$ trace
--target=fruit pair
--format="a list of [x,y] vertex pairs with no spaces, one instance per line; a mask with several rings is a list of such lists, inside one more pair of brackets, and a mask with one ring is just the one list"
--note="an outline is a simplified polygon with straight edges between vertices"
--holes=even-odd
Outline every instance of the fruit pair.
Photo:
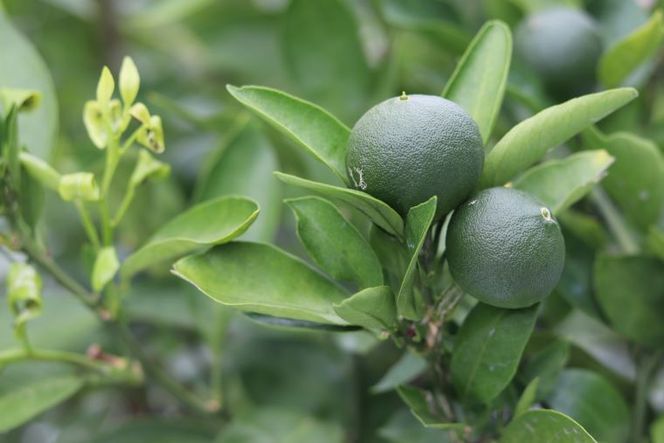
[[433,96],[405,94],[385,101],[372,108],[356,123],[349,138],[346,163],[349,177],[353,186],[387,203],[404,216],[413,207],[436,194],[438,201],[436,217],[437,221],[454,209],[446,237],[446,255],[452,275],[459,286],[467,293],[488,304],[506,308],[522,308],[538,302],[552,291],[559,279],[564,261],[564,243],[560,228],[548,209],[524,192],[506,188],[492,188],[480,192],[468,200],[476,187],[482,171],[484,151],[480,134],[476,124],[462,108],[449,100]]

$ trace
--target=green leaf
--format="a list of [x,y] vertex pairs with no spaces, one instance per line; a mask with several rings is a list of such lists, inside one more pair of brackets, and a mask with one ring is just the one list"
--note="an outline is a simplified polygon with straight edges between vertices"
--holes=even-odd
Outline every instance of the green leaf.
[[651,425],[650,432],[652,443],[664,443],[664,414],[654,421],[655,422]]
[[490,21],[482,27],[468,47],[448,82],[442,95],[458,104],[468,112],[478,125],[484,144],[488,141],[503,100],[512,54],[512,37],[509,29],[504,23],[497,21]]
[[537,389],[538,398],[549,393],[560,372],[567,364],[569,360],[570,346],[569,342],[564,340],[555,338],[550,343],[528,356],[520,371],[520,378],[531,383],[535,380],[538,380]]
[[361,326],[367,329],[388,330],[394,330],[397,326],[397,319],[394,295],[388,286],[379,286],[365,289],[355,294],[339,303],[334,306],[335,312],[342,318],[351,324]]
[[452,381],[460,395],[465,399],[485,403],[489,402],[504,390],[515,375],[523,351],[533,330],[538,310],[538,305],[524,309],[514,310],[502,309],[479,303],[472,310],[461,326],[452,356],[451,365],[451,373]]
[[628,440],[630,425],[630,415],[629,410],[620,392],[603,377],[591,371],[580,369],[565,369],[559,376],[547,400],[548,405],[574,419],[600,441],[608,443],[622,443]]
[[428,361],[424,358],[410,351],[406,351],[402,356],[371,389],[372,393],[377,394],[390,391],[409,382],[423,373],[428,367]]
[[72,376],[58,376],[49,378],[35,380],[30,383],[10,386],[0,385],[0,408],[3,412],[0,416],[0,432],[5,432],[23,424],[39,414],[53,407],[69,398],[82,388],[83,384],[82,379]]
[[535,410],[527,412],[513,420],[505,429],[498,443],[522,443],[526,442],[549,443],[597,443],[595,439],[580,425],[570,418],[559,412],[551,410]]
[[25,339],[24,335],[25,331],[24,328],[26,322],[37,317],[41,314],[43,301],[42,294],[42,290],[43,284],[40,276],[37,272],[31,265],[20,262],[15,262],[11,264],[6,280],[7,288],[6,294],[7,296],[7,302],[14,317],[14,326],[17,334],[21,339]]
[[105,287],[107,283],[111,281],[117,272],[120,266],[116,252],[114,247],[106,247],[99,250],[94,265],[91,279],[92,287],[95,292],[99,292]]
[[664,22],[662,12],[658,9],[647,22],[616,43],[603,54],[599,62],[598,71],[598,78],[603,85],[608,88],[619,86],[624,83],[632,72],[654,55],[664,39]]
[[635,256],[617,256],[599,255],[596,260],[594,270],[594,283],[596,296],[599,303],[609,321],[617,331],[629,338],[640,343],[654,345],[661,344],[664,339],[664,323],[661,316],[664,311],[664,264],[660,261],[651,258]]
[[428,200],[410,209],[406,221],[405,234],[409,257],[409,263],[401,283],[397,297],[397,309],[400,315],[411,320],[415,320],[419,318],[419,308],[417,298],[413,287],[415,279],[419,255],[435,215],[437,203],[437,197],[433,196]]
[[660,259],[664,261],[664,230],[661,229],[655,226],[651,226],[649,230],[646,242],[649,251]]
[[301,260],[271,245],[255,243],[236,242],[214,248],[205,253],[186,257],[175,263],[173,271],[176,275],[191,283],[204,293],[216,301],[241,310],[274,316],[330,324],[347,325],[335,312],[333,305],[342,301],[347,297],[347,292],[317,272]]
[[399,236],[403,235],[403,221],[397,212],[385,203],[363,192],[351,189],[338,187],[322,183],[312,181],[291,175],[279,172],[275,172],[276,177],[283,182],[295,186],[310,190],[329,198],[346,203],[364,214],[377,225],[392,235]]
[[370,73],[359,37],[359,27],[348,4],[342,0],[318,0],[314,2],[307,0],[291,0],[283,25],[283,48],[286,65],[293,81],[306,95],[346,117],[355,116],[365,105],[365,101],[370,89]]
[[399,386],[397,391],[402,400],[406,403],[415,417],[427,428],[448,429],[464,429],[465,425],[462,423],[445,422],[443,418],[443,411],[437,409],[437,403],[433,397],[432,393],[408,386]]
[[247,198],[228,196],[222,197],[199,204],[180,214],[160,228],[148,241],[145,245],[128,257],[121,267],[121,274],[124,280],[151,265],[173,260],[205,247],[229,242],[243,233],[257,217],[259,209],[255,202]]
[[620,132],[609,135],[605,135],[595,128],[590,128],[582,134],[584,143],[587,148],[602,148],[615,158],[615,164],[610,168],[609,173],[602,183],[605,189],[624,211],[628,219],[644,230],[658,220],[664,208],[664,156],[657,146],[653,142],[630,133]]
[[29,147],[32,152],[41,157],[46,157],[54,143],[58,124],[58,107],[55,88],[47,66],[30,42],[14,28],[5,12],[0,7],[0,67],[0,84],[3,88],[28,89],[40,92],[42,100],[40,107],[29,113],[21,116],[19,123],[19,131],[21,143]]
[[263,132],[251,125],[244,123],[219,146],[204,163],[195,192],[196,200],[202,201],[224,195],[241,195],[254,199],[261,209],[260,216],[244,235],[245,240],[270,242],[276,233],[281,217],[282,204],[281,200],[282,185],[272,174],[278,167],[278,161],[272,145]]
[[18,112],[28,112],[38,108],[40,106],[42,98],[40,93],[37,91],[26,89],[0,88],[0,104],[7,110],[15,106]]
[[605,150],[597,150],[577,153],[560,160],[552,160],[541,164],[530,169],[516,179],[512,187],[526,191],[536,197],[544,204],[551,209],[554,215],[559,214],[582,198],[604,177],[607,170],[614,160]]
[[520,172],[539,160],[547,151],[563,143],[584,129],[600,120],[637,97],[637,91],[632,88],[621,88],[582,96],[548,108],[523,121],[511,129],[495,146],[487,155],[481,182],[482,187],[504,184]]
[[535,401],[538,389],[539,382],[539,378],[535,377],[526,387],[520,397],[515,408],[514,413],[515,418],[520,416],[527,412],[531,407]]
[[171,443],[209,443],[214,441],[215,430],[212,426],[207,426],[205,422],[191,418],[175,418],[144,417],[125,420],[94,436],[90,443],[144,443],[148,442]]
[[140,85],[140,76],[137,68],[131,57],[125,56],[123,59],[119,76],[119,87],[123,102],[127,106],[131,106],[137,96]]
[[277,129],[305,148],[307,152],[329,167],[343,183],[349,184],[345,165],[346,145],[350,132],[349,128],[332,115],[318,106],[280,91],[268,88],[255,86],[246,86],[239,88],[228,84],[227,89],[231,95]]
[[324,323],[301,320],[297,320],[289,318],[279,317],[251,312],[245,312],[244,315],[251,320],[262,325],[280,329],[285,329],[293,331],[303,330],[320,331],[345,332],[352,332],[361,331],[361,327],[353,325],[344,325]]
[[43,186],[53,190],[57,191],[59,186],[61,175],[53,169],[49,164],[41,159],[26,152],[21,152],[19,155],[19,159],[22,165],[29,174]]
[[293,210],[297,223],[297,233],[301,242],[314,262],[336,280],[349,281],[356,283],[360,289],[383,285],[383,278],[381,265],[371,247],[356,227],[347,221],[335,206],[325,199],[310,196],[286,200],[285,203]]

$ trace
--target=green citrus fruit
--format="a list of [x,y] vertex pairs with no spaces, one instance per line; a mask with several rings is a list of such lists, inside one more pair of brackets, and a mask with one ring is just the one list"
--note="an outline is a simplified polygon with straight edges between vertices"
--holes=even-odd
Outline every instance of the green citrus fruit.
[[365,113],[354,126],[348,142],[346,165],[349,177],[353,186],[387,203],[404,216],[409,209],[436,195],[438,199],[437,217],[442,216],[460,204],[471,194],[479,179],[483,165],[484,155],[482,140],[477,126],[470,116],[457,104],[437,96],[419,95],[402,96],[385,100]]
[[554,95],[561,98],[567,98],[588,92],[592,89],[595,83],[595,74],[598,61],[602,51],[602,43],[597,26],[592,18],[583,11],[574,8],[558,7],[531,14],[521,23],[516,32],[515,40],[517,51],[529,65],[531,65],[543,80],[548,90]]
[[490,305],[505,308],[523,308],[538,302],[551,293],[559,280],[563,269],[565,255],[564,240],[559,226],[549,210],[528,194],[519,190],[498,187],[483,190],[458,208],[452,216],[446,235],[446,253],[451,274],[456,282],[465,292]]

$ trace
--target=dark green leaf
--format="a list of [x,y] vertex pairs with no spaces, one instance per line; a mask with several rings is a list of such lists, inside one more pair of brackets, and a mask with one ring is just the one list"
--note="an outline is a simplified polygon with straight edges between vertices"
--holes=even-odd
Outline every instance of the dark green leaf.
[[522,393],[516,406],[514,412],[514,418],[518,417],[528,411],[531,407],[535,401],[538,389],[539,382],[539,378],[535,377],[526,387]]
[[631,339],[643,344],[660,345],[664,340],[664,323],[661,316],[664,311],[664,263],[651,258],[634,256],[616,256],[600,255],[596,261],[594,271],[594,282],[597,300],[610,322],[616,330]]
[[654,55],[664,39],[664,24],[662,12],[658,10],[652,16],[650,20],[616,43],[603,54],[599,62],[598,71],[598,77],[602,84],[608,88],[619,86],[624,83],[631,73]]
[[633,134],[620,132],[609,135],[605,135],[593,127],[583,133],[584,145],[589,148],[603,148],[616,159],[602,185],[625,212],[628,218],[640,227],[645,229],[659,218],[664,208],[664,155],[652,141],[637,136]]
[[149,266],[178,258],[204,247],[228,242],[245,232],[258,215],[258,206],[254,201],[241,197],[222,197],[201,203],[180,214],[161,228],[150,238],[146,244],[126,259],[121,268],[122,278],[127,279],[137,272]]
[[462,423],[458,423],[448,422],[443,419],[444,414],[440,406],[432,393],[408,386],[399,386],[397,391],[402,400],[408,405],[414,415],[425,427],[441,429],[462,429],[466,426]]
[[406,318],[414,320],[419,318],[420,311],[416,295],[413,286],[415,279],[420,252],[427,236],[435,215],[437,202],[437,197],[433,196],[428,200],[410,209],[407,216],[405,232],[407,246],[409,257],[409,263],[403,278],[397,297],[397,309],[400,315]]
[[369,288],[382,285],[383,279],[381,264],[369,244],[355,226],[348,222],[334,205],[328,201],[319,197],[303,197],[284,201],[292,208],[296,218],[298,237],[313,260],[320,268],[328,273],[336,280],[349,281],[356,283],[361,288]]
[[651,226],[649,230],[647,238],[647,242],[648,250],[660,259],[660,260],[664,260],[664,230],[661,229],[655,226]]
[[505,429],[498,443],[523,443],[527,442],[548,443],[597,443],[595,439],[580,425],[572,419],[561,413],[551,410],[535,410],[527,412],[513,420]]
[[383,202],[363,192],[312,181],[284,173],[276,172],[276,177],[285,183],[313,191],[331,199],[343,202],[363,213],[377,225],[388,232],[393,235],[400,236],[403,234],[403,221],[397,212]]
[[479,303],[470,313],[461,326],[452,356],[451,367],[452,380],[459,394],[465,399],[487,403],[500,394],[513,378],[527,342],[533,330],[538,310],[538,305],[524,309],[514,310],[502,309]]
[[516,179],[513,183],[513,187],[529,192],[550,208],[555,216],[585,196],[605,175],[606,171],[614,160],[605,150],[596,150],[577,153],[560,160],[552,160],[541,164],[530,169]]
[[236,99],[255,112],[269,123],[305,148],[309,153],[329,167],[343,183],[348,184],[348,180],[345,165],[346,144],[350,131],[345,125],[325,110],[313,104],[280,91],[268,88],[255,86],[246,86],[239,88],[228,84],[227,89]]
[[580,369],[565,369],[559,376],[551,392],[546,401],[552,408],[564,413],[579,423],[601,442],[612,443],[622,443],[628,440],[628,436],[630,425],[630,415],[629,410],[620,392],[603,377],[591,371]]
[[390,391],[409,382],[423,373],[428,368],[428,363],[426,359],[412,352],[406,351],[402,356],[388,371],[371,389],[372,392],[377,394]]
[[487,156],[481,181],[483,187],[504,184],[517,174],[537,161],[549,150],[563,143],[589,126],[605,117],[637,97],[638,93],[634,88],[620,88],[582,96],[548,108],[514,126],[495,146]]
[[41,157],[47,156],[55,140],[58,122],[58,108],[55,88],[47,66],[29,41],[14,28],[4,10],[0,6],[0,67],[0,87],[29,89],[38,91],[42,98],[40,106],[33,111],[21,116],[19,123],[19,130],[21,143],[29,147],[32,152]]
[[490,21],[483,26],[468,47],[443,91],[443,96],[457,103],[467,111],[478,125],[485,145],[489,139],[497,116],[500,110],[506,86],[512,52],[512,40],[510,30],[504,23],[496,21]]
[[202,254],[186,257],[175,263],[173,271],[176,275],[191,283],[208,296],[221,303],[245,311],[274,316],[314,322],[343,325],[348,324],[335,313],[333,305],[344,300],[348,296],[344,290],[317,272],[301,260],[271,245],[255,243],[235,242],[213,248]]
[[537,392],[540,396],[549,393],[560,372],[567,364],[569,360],[570,348],[570,344],[566,341],[559,339],[554,339],[553,341],[529,356],[521,372],[522,379],[531,382],[538,379],[538,387]]
[[148,419],[136,419],[116,425],[109,431],[96,436],[89,443],[146,443],[150,442],[169,443],[210,443],[214,437],[211,426],[206,426],[205,422],[191,419],[187,420],[171,417],[167,419],[152,418]]

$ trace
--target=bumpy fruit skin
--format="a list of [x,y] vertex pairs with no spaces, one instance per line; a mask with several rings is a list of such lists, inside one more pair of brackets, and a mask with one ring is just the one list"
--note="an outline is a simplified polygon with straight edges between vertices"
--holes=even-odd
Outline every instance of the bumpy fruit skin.
[[451,273],[457,284],[467,293],[485,303],[502,308],[523,308],[538,302],[551,293],[559,281],[563,269],[565,254],[564,240],[559,226],[549,210],[524,191],[506,188],[491,188],[482,191],[458,208],[452,216],[446,235],[446,253]]
[[434,195],[438,197],[437,217],[444,215],[464,201],[472,192],[480,177],[484,159],[483,144],[477,125],[467,113],[458,105],[441,97],[425,95],[410,95],[389,99],[373,107],[363,115],[353,128],[348,143],[346,165],[351,184],[357,189],[364,191],[383,201],[405,216],[410,208],[424,202]]
[[565,99],[591,91],[595,83],[595,75],[597,64],[602,52],[602,41],[596,24],[592,18],[584,12],[575,8],[558,7],[538,12],[527,17],[519,26],[516,32],[515,42],[517,51],[528,64],[532,66],[543,80],[548,90],[558,98]]

